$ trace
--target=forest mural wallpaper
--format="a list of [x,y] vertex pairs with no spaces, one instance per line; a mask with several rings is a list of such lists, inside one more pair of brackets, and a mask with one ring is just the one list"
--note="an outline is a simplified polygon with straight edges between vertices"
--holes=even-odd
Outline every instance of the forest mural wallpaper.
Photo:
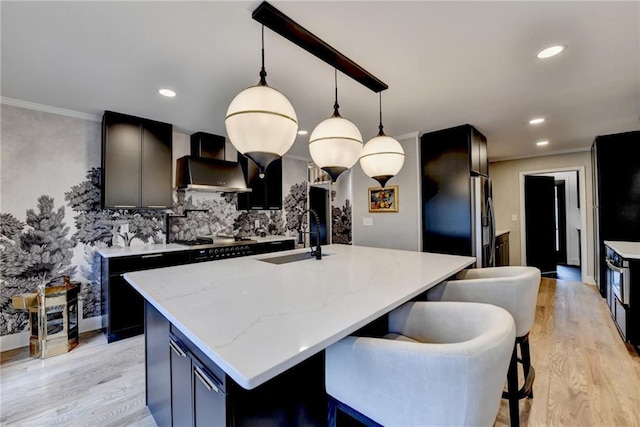
[[[52,282],[66,275],[80,285],[80,298],[83,304],[83,319],[100,315],[100,259],[96,249],[113,245],[128,246],[137,238],[139,244],[165,242],[165,220],[169,221],[170,241],[193,239],[197,236],[221,234],[253,235],[255,231],[255,221],[259,220],[261,229],[271,235],[284,235],[289,230],[306,229],[307,216],[303,214],[307,201],[307,185],[304,181],[293,185],[284,199],[283,211],[236,211],[236,194],[226,193],[212,194],[197,200],[181,191],[174,193],[175,203],[172,214],[150,210],[102,210],[100,202],[100,168],[91,168],[86,174],[86,179],[65,192],[65,200],[72,213],[76,231],[71,236],[65,220],[65,206],[56,207],[52,197],[43,195],[38,199],[36,209],[27,210],[25,223],[9,213],[0,213],[0,260],[2,264],[0,298],[0,336],[25,331],[28,323],[27,312],[12,309],[11,298],[15,294],[34,292],[38,284]],[[333,224],[341,243],[350,243],[343,225],[351,222],[344,209],[334,208]],[[84,265],[71,265],[72,249],[80,244],[84,251]]]
[[[302,215],[307,205],[307,162],[288,158],[287,170],[283,175],[283,209],[270,211],[237,211],[236,194],[174,192],[174,207],[169,211],[143,210],[101,210],[101,169],[94,166],[100,158],[100,123],[85,119],[67,117],[49,113],[2,105],[2,177],[0,219],[0,337],[21,333],[28,328],[27,312],[12,309],[12,295],[36,291],[38,285],[56,281],[65,275],[79,285],[83,319],[99,319],[86,324],[91,328],[100,327],[101,302],[99,249],[105,247],[150,244],[192,239],[196,236],[222,234],[253,235],[256,231],[255,222],[259,220],[259,231],[272,235],[294,235],[292,231],[307,227],[307,215]],[[332,206],[333,242],[351,243],[351,207],[348,199],[342,197],[343,207]],[[188,135],[174,133],[174,142],[188,143]]]

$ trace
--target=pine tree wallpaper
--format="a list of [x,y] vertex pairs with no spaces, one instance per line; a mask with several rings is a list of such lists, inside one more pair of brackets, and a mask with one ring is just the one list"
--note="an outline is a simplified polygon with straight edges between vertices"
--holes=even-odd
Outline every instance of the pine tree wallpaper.
[[[98,326],[101,312],[100,260],[98,249],[111,246],[139,245],[189,239],[204,235],[227,234],[254,235],[257,219],[261,232],[272,235],[285,235],[306,226],[306,215],[301,215],[307,204],[307,165],[304,160],[288,159],[283,164],[283,209],[271,211],[237,211],[235,194],[174,192],[174,205],[171,211],[139,210],[101,210],[101,169],[95,165],[100,163],[101,141],[100,123],[92,121],[4,105],[0,117],[3,142],[1,147],[0,232],[0,337],[22,332],[28,328],[27,312],[13,309],[11,299],[16,294],[34,292],[39,285],[67,276],[80,285],[79,297],[82,303],[82,319],[99,319],[89,324]],[[343,207],[332,207],[333,240],[337,243],[351,243],[351,209],[348,198]],[[188,148],[188,135],[174,133],[174,146],[177,141]]]

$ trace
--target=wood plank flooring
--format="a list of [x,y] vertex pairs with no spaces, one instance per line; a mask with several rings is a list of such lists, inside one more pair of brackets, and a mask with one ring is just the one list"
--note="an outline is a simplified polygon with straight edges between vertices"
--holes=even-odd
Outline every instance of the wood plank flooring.
[[[530,334],[532,364],[536,371],[533,399],[520,400],[521,426],[640,426],[640,358],[632,347],[623,343],[608,310],[606,303],[594,286],[571,281],[543,278],[540,286],[535,323]],[[495,426],[509,426],[509,415],[507,401],[503,399]]]
[[[522,426],[640,426],[640,359],[633,349],[622,342],[607,309],[605,302],[594,287],[577,282],[543,278],[540,287],[535,325],[530,334],[532,363],[536,370],[533,399],[520,401]],[[104,333],[94,332],[81,335],[80,345],[69,353],[43,360],[29,358],[27,348],[0,353],[0,426],[53,426],[58,425],[155,426],[154,422],[145,405],[144,376],[144,339],[140,336],[107,345]],[[495,427],[509,426],[508,405],[503,399]]]

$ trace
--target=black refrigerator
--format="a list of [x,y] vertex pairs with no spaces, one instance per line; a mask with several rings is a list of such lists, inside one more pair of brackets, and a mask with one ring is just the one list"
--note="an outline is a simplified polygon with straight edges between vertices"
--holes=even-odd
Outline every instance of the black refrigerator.
[[631,241],[640,241],[640,158],[637,154],[640,144],[640,130],[622,133],[598,136],[592,146],[592,163],[594,168],[593,179],[594,199],[595,277],[602,295],[606,297],[606,272],[604,240]]
[[488,176],[488,165],[486,155],[486,138],[470,124],[422,134],[420,143],[422,208],[422,247],[423,251],[476,257],[476,267],[489,267],[495,265],[495,225],[492,196],[492,183]]

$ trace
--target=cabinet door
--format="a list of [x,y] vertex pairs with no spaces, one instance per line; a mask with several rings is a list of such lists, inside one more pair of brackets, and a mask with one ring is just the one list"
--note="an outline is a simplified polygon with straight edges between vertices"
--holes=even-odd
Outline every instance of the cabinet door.
[[172,203],[172,186],[171,182],[172,172],[172,126],[164,123],[146,123],[143,129],[142,138],[142,177],[141,206],[152,208],[168,208]]
[[192,385],[192,359],[180,341],[173,336],[169,337],[169,346],[171,350],[171,398],[172,424],[175,426],[193,426]]
[[485,176],[488,176],[487,142],[485,137],[473,127],[469,125],[470,136],[469,134],[470,142],[470,171],[474,174]]
[[276,159],[268,167],[266,172],[265,181],[266,186],[265,191],[266,191],[265,198],[265,209],[272,210],[277,210],[282,209],[282,159]]
[[227,423],[226,398],[225,393],[221,390],[220,385],[213,376],[197,359],[192,359],[193,375],[193,396],[194,416],[195,426],[218,426],[225,427]]
[[141,162],[141,152],[140,139],[141,129],[139,124],[124,120],[119,122],[113,123],[110,116],[105,116],[103,150],[103,203],[105,208],[130,208],[139,206],[140,196]]
[[254,162],[242,155],[238,153],[238,161],[241,165],[243,169],[248,187],[252,189],[252,193],[244,193],[238,194],[238,210],[277,210],[282,209],[282,159],[274,160],[267,168],[264,178],[260,178],[258,169]]

